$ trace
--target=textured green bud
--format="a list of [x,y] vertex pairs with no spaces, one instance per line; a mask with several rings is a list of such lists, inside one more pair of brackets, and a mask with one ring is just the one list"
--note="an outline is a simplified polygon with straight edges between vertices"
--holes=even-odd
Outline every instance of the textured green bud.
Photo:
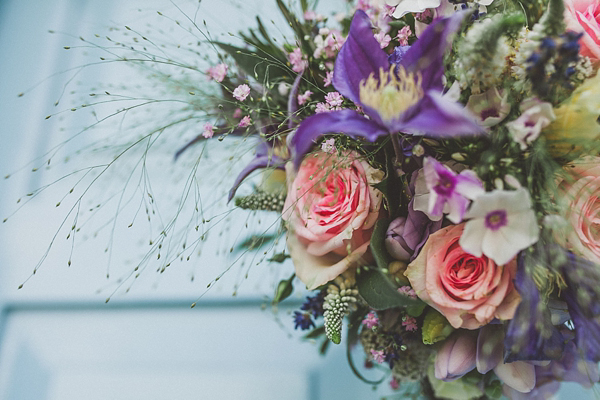
[[445,339],[451,334],[454,329],[443,315],[431,307],[425,317],[422,329],[422,339],[424,344],[428,344],[430,345]]

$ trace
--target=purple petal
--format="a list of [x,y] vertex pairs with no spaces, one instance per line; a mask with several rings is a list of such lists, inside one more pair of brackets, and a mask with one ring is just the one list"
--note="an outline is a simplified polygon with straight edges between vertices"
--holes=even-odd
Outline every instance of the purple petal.
[[476,365],[476,349],[477,331],[472,331],[461,330],[456,332],[446,340],[436,355],[435,366],[435,378],[445,381],[451,381],[459,378],[468,372],[474,369]]
[[423,80],[422,82],[424,90],[435,89],[441,92],[444,86],[442,80],[444,69],[443,55],[451,42],[452,36],[460,27],[466,12],[458,12],[451,17],[435,21],[423,32],[419,38],[401,58],[401,64],[408,72],[420,72]]
[[424,98],[411,109],[407,111],[407,115],[394,127],[397,130],[416,135],[423,135],[440,138],[480,134],[484,133],[485,131],[463,106],[446,98],[439,93],[432,91],[425,94]]
[[[538,288],[532,278],[526,271],[526,253],[522,251],[518,258],[518,266],[514,284],[521,297],[521,302],[508,326],[504,343],[505,349],[505,362],[520,360],[554,360],[561,358],[564,346],[564,339],[560,332],[552,325],[550,313],[547,307],[542,301]],[[539,261],[532,258],[528,263]]]
[[487,324],[481,328],[478,336],[476,362],[478,372],[485,374],[502,362],[503,351],[504,347],[504,334],[502,325]]
[[407,53],[411,46],[398,46],[396,47],[395,47],[393,53],[388,56],[388,60],[390,64],[400,64],[405,54]]
[[521,361],[516,361],[511,363],[499,363],[494,369],[494,371],[500,380],[515,390],[522,393],[529,393],[535,386],[536,382],[535,367],[531,364]]
[[274,167],[281,169],[285,168],[284,167],[284,161],[279,157],[272,155],[260,155],[257,150],[257,157],[252,160],[240,173],[235,180],[233,185],[229,192],[228,198],[228,202],[232,200],[238,188],[242,182],[250,173],[259,168]]
[[295,114],[298,108],[298,101],[297,97],[299,86],[302,81],[303,71],[297,75],[294,81],[289,94],[287,108],[288,106],[288,116],[289,120],[288,123],[288,127],[290,130],[294,129],[298,122]]
[[563,268],[563,274],[568,287],[564,292],[564,298],[568,306],[571,317],[575,326],[575,342],[578,348],[585,356],[587,360],[596,362],[600,361],[600,267],[589,261],[569,254],[568,261]]
[[340,50],[335,63],[333,79],[333,85],[337,91],[347,98],[355,102],[360,104],[359,93],[359,85],[361,81],[367,78],[373,72],[377,77],[381,68],[387,71],[389,68],[388,56],[380,47],[372,32],[372,24],[366,13],[359,9],[355,14],[352,21],[348,37]]
[[300,125],[291,140],[291,145],[294,155],[294,161],[296,168],[298,168],[304,155],[308,152],[316,139],[326,133],[334,133],[341,132],[353,138],[362,137],[371,142],[375,141],[380,136],[390,134],[385,129],[373,121],[368,119],[355,111],[346,109],[346,110],[335,111],[316,114],[305,119]]

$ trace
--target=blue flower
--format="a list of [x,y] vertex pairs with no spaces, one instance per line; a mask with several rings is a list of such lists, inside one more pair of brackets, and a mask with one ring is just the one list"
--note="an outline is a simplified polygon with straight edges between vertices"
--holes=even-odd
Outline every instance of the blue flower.
[[315,325],[310,313],[306,312],[302,312],[296,311],[294,313],[294,319],[295,327],[293,328],[297,329],[300,327],[301,330],[307,330],[311,328],[315,328]]

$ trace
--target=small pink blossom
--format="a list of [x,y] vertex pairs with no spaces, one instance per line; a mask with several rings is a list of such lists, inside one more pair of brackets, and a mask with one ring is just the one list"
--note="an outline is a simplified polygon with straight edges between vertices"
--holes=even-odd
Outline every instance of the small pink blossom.
[[238,119],[242,117],[242,110],[240,108],[236,108],[236,109],[233,114],[233,118]]
[[288,54],[288,58],[292,66],[292,70],[297,73],[302,73],[308,65],[308,63],[305,58],[300,48],[295,48],[292,52]]
[[376,40],[379,42],[381,48],[383,49],[387,47],[390,44],[391,38],[388,34],[383,31],[380,31],[380,32],[374,35]]
[[334,154],[336,152],[335,141],[332,137],[331,139],[328,139],[322,143],[321,149],[326,153],[330,154]]
[[312,91],[308,90],[302,94],[297,96],[298,104],[301,105],[305,104],[310,98],[313,93]]
[[207,122],[204,126],[204,129],[202,134],[204,138],[212,138],[214,134],[214,128],[212,124],[208,123]]
[[244,101],[250,93],[250,87],[246,84],[242,84],[235,88],[233,92],[233,96],[238,100],[240,101]]
[[316,104],[316,108],[315,111],[316,113],[320,113],[332,111],[329,105],[325,103],[320,102]]
[[408,43],[408,38],[412,35],[412,31],[408,25],[400,29],[397,35],[398,40],[400,45],[402,46],[406,46],[410,43]]
[[304,17],[305,21],[314,21],[312,20],[320,21],[324,19],[323,15],[319,14],[312,10],[308,10],[304,12]]
[[207,73],[209,77],[209,79],[212,79],[219,83],[223,81],[227,73],[228,68],[226,64],[222,63],[216,66],[212,67],[207,70]]
[[398,292],[413,299],[416,299],[417,297],[416,292],[411,288],[413,287],[406,285],[408,286],[403,286],[399,288],[398,287]]
[[376,362],[381,364],[382,363],[385,361],[385,358],[383,350],[375,350],[371,349],[371,351],[370,351],[373,358]]
[[238,126],[239,127],[243,128],[249,126],[252,122],[251,118],[248,116],[244,116],[239,123]]
[[374,311],[370,311],[367,315],[362,322],[362,324],[366,326],[369,329],[371,329],[379,324],[379,320],[375,312]]
[[394,377],[393,376],[389,383],[391,388],[391,389],[396,390],[399,388],[399,384],[398,380]]
[[404,326],[407,331],[416,331],[418,328],[415,318],[409,316],[405,316],[402,320],[402,326]]
[[332,83],[333,75],[333,71],[328,71],[324,80],[324,87],[327,87],[331,85]]
[[337,107],[341,106],[343,102],[343,98],[342,96],[339,92],[335,91],[336,92],[331,92],[326,94],[325,99],[328,105],[332,107]]

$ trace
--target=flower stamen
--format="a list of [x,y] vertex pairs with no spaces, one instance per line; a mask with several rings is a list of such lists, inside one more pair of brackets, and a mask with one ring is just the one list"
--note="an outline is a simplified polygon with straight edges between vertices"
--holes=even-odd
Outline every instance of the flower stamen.
[[415,104],[422,98],[424,94],[421,86],[422,78],[420,74],[414,74],[405,70],[403,66],[392,65],[389,72],[380,67],[379,74],[379,79],[375,79],[375,74],[371,73],[367,79],[361,81],[359,92],[360,99],[363,104],[377,111],[381,117],[383,121],[390,121],[396,118],[402,113]]

